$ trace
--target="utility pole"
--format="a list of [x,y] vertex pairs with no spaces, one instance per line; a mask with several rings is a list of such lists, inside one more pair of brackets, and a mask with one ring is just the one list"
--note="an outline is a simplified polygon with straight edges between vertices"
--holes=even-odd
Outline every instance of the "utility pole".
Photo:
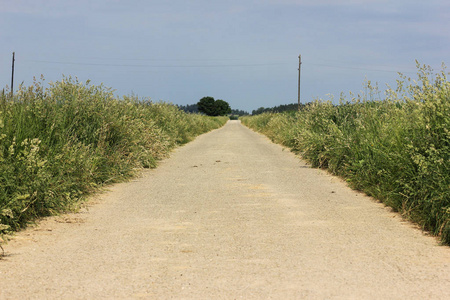
[[300,110],[300,104],[301,106],[300,97],[300,83],[301,67],[301,55],[299,55],[299,65],[298,72],[299,70],[298,79],[298,110]]
[[14,85],[14,68],[15,56],[15,52],[13,52],[12,61],[12,70],[11,85],[11,96],[13,96],[14,90],[13,83]]

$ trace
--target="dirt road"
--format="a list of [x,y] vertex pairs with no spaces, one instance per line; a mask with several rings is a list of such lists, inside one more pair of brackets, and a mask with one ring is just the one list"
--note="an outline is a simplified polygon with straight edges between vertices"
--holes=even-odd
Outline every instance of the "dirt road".
[[344,183],[320,170],[310,168],[288,151],[244,127],[237,121],[231,121],[224,127],[199,137],[193,142],[177,150],[155,170],[150,170],[134,181],[114,186],[100,196],[87,212],[46,220],[39,227],[19,234],[16,239],[5,245],[7,256],[0,263],[0,299],[322,299],[450,299],[450,248],[438,246],[436,239],[427,236],[370,198],[349,189]]

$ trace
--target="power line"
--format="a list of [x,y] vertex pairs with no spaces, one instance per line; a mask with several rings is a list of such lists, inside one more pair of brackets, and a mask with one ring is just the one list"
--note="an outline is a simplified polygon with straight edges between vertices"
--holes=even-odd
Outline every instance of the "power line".
[[[344,66],[340,66],[325,64],[307,63],[306,65],[316,66],[320,66],[324,67],[342,69],[359,70],[366,71],[381,72],[394,73],[399,73],[400,71],[389,70],[377,68],[368,68],[360,67]],[[403,73],[416,73],[412,71],[406,71],[404,72],[400,72]]]
[[209,64],[187,65],[159,65],[137,64],[122,64],[100,63],[91,63],[69,62],[57,61],[35,60],[28,60],[29,62],[53,64],[66,65],[94,66],[119,67],[129,67],[152,68],[208,68],[231,67],[256,67],[261,66],[282,65],[286,65],[286,63],[259,63],[237,64]]
[[[29,62],[59,65],[90,66],[113,67],[122,67],[145,68],[219,68],[242,67],[256,67],[290,65],[290,63],[277,62],[267,63],[251,63],[209,64],[191,64],[185,65],[163,64],[133,64],[111,63],[80,62],[66,61],[40,60],[24,60]],[[332,64],[310,63],[306,63],[306,67],[311,66],[325,67],[330,68],[377,72],[394,73],[398,73],[398,70],[392,70],[393,67],[387,66],[363,67],[345,65],[347,66],[343,66]],[[238,61],[243,59],[191,59],[187,60],[183,59],[125,59],[115,59],[122,61],[152,61],[156,62],[179,61],[203,62],[232,61]],[[408,71],[410,70],[401,73],[417,73],[414,71]],[[382,69],[382,67],[390,68],[392,69]]]
[[117,58],[93,57],[77,57],[77,59],[90,60],[107,60],[112,61],[110,60],[117,61],[158,61],[162,62],[171,61],[196,61],[194,62],[201,61],[242,61],[246,59],[241,58],[215,58],[207,59],[203,58],[199,59],[195,59],[175,58],[164,59],[162,58]]

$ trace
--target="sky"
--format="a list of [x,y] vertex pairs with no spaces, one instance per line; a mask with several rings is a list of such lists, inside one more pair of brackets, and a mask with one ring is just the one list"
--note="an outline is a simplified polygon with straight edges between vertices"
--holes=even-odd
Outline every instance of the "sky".
[[450,64],[450,1],[444,0],[174,0],[0,0],[0,89],[11,84],[12,53],[15,52],[14,90],[21,83],[27,86],[31,85],[34,77],[44,76],[45,83],[59,81],[65,76],[77,77],[82,83],[89,80],[96,85],[102,84],[113,89],[118,97],[132,95],[182,105],[197,103],[200,98],[209,96],[227,101],[233,109],[251,111],[261,107],[270,107],[297,102],[299,57],[301,53],[301,102],[306,103],[318,99],[338,101],[340,94],[358,93],[364,90],[365,79],[378,84],[383,91],[387,85],[394,86],[399,72],[411,77],[416,73],[416,60],[440,72],[442,64]]

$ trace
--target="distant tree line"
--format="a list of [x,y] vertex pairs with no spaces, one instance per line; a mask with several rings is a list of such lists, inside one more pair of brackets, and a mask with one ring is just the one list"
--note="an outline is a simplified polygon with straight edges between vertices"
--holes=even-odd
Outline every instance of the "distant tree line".
[[232,109],[231,112],[232,115],[236,115],[240,116],[249,115],[249,113],[247,111],[235,109]]
[[187,113],[199,113],[197,104],[193,104],[189,105],[190,104],[186,105],[177,105],[177,107],[181,110],[182,110]]
[[[266,112],[270,112],[277,113],[289,111],[298,111],[298,103],[293,103],[291,104],[286,104],[267,108],[261,107],[257,109],[252,111],[252,115],[258,115]],[[197,102],[197,104],[177,105],[178,108],[188,113],[200,113]],[[235,109],[231,109],[229,112],[224,114],[229,114],[239,116],[249,115],[249,112],[242,110]],[[301,104],[299,109],[302,109],[306,104]],[[204,97],[203,99],[208,97]],[[214,100],[217,101],[219,100]]]
[[[235,109],[228,110],[226,106],[221,101],[226,102],[222,100],[215,100],[213,105],[212,106],[217,103],[216,102],[220,105],[224,105],[223,106],[222,112],[223,111],[229,112],[224,114],[238,115],[236,116],[250,115],[247,111]],[[200,113],[201,111],[199,110],[198,103],[197,104],[179,105],[177,105],[177,107],[187,113]],[[215,113],[217,112],[212,112]]]
[[[261,107],[256,110],[254,110],[252,111],[252,115],[258,115],[266,112],[270,112],[277,113],[289,111],[295,111],[299,109],[298,104],[296,103],[291,103],[293,104],[288,104],[276,106],[275,107],[267,108]],[[303,104],[302,103],[300,108],[301,108],[305,105]]]

